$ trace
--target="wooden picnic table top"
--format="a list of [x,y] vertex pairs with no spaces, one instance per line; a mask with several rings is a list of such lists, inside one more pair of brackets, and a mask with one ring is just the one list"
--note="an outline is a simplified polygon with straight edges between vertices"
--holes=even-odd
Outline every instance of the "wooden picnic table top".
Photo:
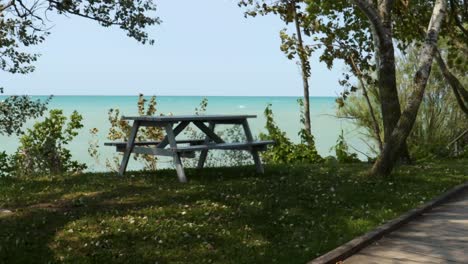
[[213,121],[224,121],[243,120],[249,118],[256,118],[256,115],[176,115],[172,116],[123,116],[122,119],[125,120],[143,121],[160,122],[172,122],[193,121],[200,121],[204,122]]

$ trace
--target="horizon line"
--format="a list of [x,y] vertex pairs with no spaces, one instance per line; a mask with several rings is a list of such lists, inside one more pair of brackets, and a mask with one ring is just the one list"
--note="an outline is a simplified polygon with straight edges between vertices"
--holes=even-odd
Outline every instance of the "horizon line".
[[[153,95],[143,94],[144,96],[169,97],[304,97],[301,95]],[[136,95],[132,94],[133,95],[127,94],[129,95],[123,94],[112,95],[98,94],[0,94],[0,96],[24,96],[22,95],[31,96],[102,96],[102,97],[106,96],[110,96],[133,97],[138,97],[141,93]],[[317,97],[338,97],[337,95],[331,96],[333,95],[313,95],[308,98]]]

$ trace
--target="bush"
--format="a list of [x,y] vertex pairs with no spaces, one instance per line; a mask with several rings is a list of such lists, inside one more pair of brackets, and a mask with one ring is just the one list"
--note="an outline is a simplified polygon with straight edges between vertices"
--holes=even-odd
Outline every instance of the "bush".
[[9,155],[5,152],[0,152],[0,178],[5,177],[12,177],[15,171],[15,164],[14,157],[13,155]]
[[67,122],[67,117],[63,115],[63,110],[54,109],[49,112],[49,116],[43,121],[35,124],[32,129],[27,129],[26,133],[20,138],[20,146],[15,156],[15,161],[16,169],[19,175],[50,174],[59,174],[67,172],[75,173],[86,169],[86,165],[72,160],[72,156],[69,150],[65,148],[78,134],[78,130],[83,127],[82,122],[82,117],[78,112],[74,111]]
[[[267,151],[263,152],[262,156],[263,160],[267,163],[320,163],[324,160],[317,152],[313,135],[304,129],[299,132],[299,134],[301,141],[299,144],[294,144],[286,135],[286,133],[279,128],[274,120],[274,116],[271,108],[272,104],[269,104],[264,112],[267,121],[265,127],[268,134],[260,133],[260,139],[265,140],[274,140],[276,144],[269,146]],[[301,110],[301,124],[304,124],[303,105],[302,100],[298,100]]]
[[346,141],[345,142],[344,134],[343,130],[341,130],[341,134],[339,136],[336,145],[332,148],[335,150],[336,158],[339,163],[350,163],[361,162],[358,158],[356,153],[350,153],[349,151],[349,147]]

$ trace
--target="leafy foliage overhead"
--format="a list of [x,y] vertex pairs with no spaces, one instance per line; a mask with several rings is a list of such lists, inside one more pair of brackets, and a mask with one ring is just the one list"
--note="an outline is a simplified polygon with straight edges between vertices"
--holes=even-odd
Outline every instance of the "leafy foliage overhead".
[[[319,59],[326,63],[328,67],[332,67],[335,60],[344,60],[350,69],[350,73],[357,75],[354,69],[359,69],[365,73],[375,72],[376,68],[374,59],[375,49],[372,37],[372,27],[362,11],[353,3],[357,1],[337,0],[333,1],[323,0],[306,1],[310,25],[317,36],[316,40],[324,50]],[[392,20],[393,36],[400,51],[404,52],[408,46],[414,43],[420,44],[424,41],[426,28],[429,22],[435,0],[402,0],[393,2],[392,13]],[[448,18],[441,31],[441,38],[450,40],[447,49],[450,66],[461,66],[466,67],[467,61],[460,57],[455,56],[461,48],[468,56],[468,24],[463,21],[468,21],[468,4],[466,0],[450,0]],[[344,100],[351,90],[352,92],[358,88],[351,83],[349,73],[345,73],[341,84],[345,86]],[[363,76],[369,85],[375,84],[374,76],[370,75]],[[355,61],[356,67],[352,67],[351,59]],[[371,2],[384,2],[380,0]]]
[[153,13],[156,11],[156,5],[150,0],[36,0],[32,1],[16,0],[4,1],[0,0],[0,69],[12,73],[29,73],[35,69],[31,64],[38,59],[38,54],[29,53],[22,49],[42,43],[50,32],[52,26],[47,14],[53,12],[65,15],[74,15],[96,21],[104,27],[117,26],[126,32],[128,36],[144,44],[146,43],[153,44],[154,40],[150,39],[147,32],[145,31],[146,27],[161,23],[160,19]]

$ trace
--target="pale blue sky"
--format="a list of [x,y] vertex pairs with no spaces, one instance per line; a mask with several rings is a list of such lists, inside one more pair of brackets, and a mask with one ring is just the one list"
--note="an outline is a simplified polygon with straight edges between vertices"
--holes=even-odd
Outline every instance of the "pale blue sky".
[[[55,25],[47,41],[36,49],[43,55],[36,64],[36,71],[28,75],[12,75],[0,71],[0,87],[4,86],[6,94],[59,95],[135,95],[139,93],[150,95],[216,95],[251,96],[297,96],[303,94],[299,68],[294,61],[287,60],[279,48],[280,43],[279,32],[284,26],[277,17],[271,16],[245,19],[235,0],[204,0],[198,1],[158,0],[158,14],[163,21],[161,25],[150,28],[150,34],[156,41],[154,46],[144,46],[129,38],[119,28],[102,28],[94,22],[75,17],[49,16]],[[338,64],[333,71],[329,71],[315,56],[312,60],[311,96],[336,96],[341,90],[338,81],[344,64]]]

